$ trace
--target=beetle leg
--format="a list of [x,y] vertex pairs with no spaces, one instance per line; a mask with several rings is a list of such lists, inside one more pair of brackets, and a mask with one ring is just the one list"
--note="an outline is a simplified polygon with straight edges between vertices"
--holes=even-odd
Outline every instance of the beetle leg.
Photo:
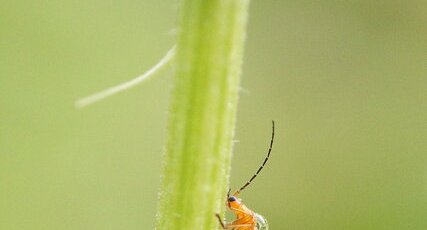
[[254,225],[252,224],[227,224],[225,227],[225,229],[233,229],[241,227],[254,227]]
[[[214,215],[217,217],[217,218],[220,224],[221,228],[225,230],[232,229],[240,227],[252,227],[255,225],[253,224],[240,224],[224,223],[219,214],[218,213]],[[241,219],[234,220],[237,221],[244,219],[245,218],[241,218]]]
[[223,228],[221,229],[226,229],[225,225],[223,221],[218,213],[216,213],[216,217],[217,217],[221,227]]

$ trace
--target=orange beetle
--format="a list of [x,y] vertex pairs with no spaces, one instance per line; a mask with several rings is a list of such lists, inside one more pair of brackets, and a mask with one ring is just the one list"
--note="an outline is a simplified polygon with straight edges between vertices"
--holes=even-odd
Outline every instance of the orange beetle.
[[274,138],[274,121],[272,121],[272,134],[270,144],[267,155],[262,164],[248,182],[244,185],[231,196],[230,195],[230,189],[227,194],[227,199],[226,203],[228,207],[236,216],[236,220],[230,223],[224,223],[221,218],[219,214],[215,214],[219,222],[222,229],[233,230],[268,230],[268,224],[265,218],[259,214],[254,212],[243,204],[241,199],[238,198],[238,196],[242,190],[244,190],[257,176],[263,168],[268,160],[271,152]]

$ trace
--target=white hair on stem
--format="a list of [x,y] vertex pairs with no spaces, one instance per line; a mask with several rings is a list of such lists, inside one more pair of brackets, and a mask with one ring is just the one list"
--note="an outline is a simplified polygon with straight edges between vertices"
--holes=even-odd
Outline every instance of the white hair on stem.
[[133,79],[115,86],[106,89],[88,96],[77,100],[75,103],[75,107],[80,109],[93,104],[106,98],[113,95],[133,87],[139,84],[153,75],[172,60],[175,55],[175,47],[174,45],[160,61],[145,73]]

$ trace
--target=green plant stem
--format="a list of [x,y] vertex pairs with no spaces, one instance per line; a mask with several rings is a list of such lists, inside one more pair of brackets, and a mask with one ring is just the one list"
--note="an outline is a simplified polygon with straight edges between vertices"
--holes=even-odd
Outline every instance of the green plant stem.
[[176,73],[169,115],[168,134],[168,142],[165,156],[156,227],[159,230],[211,230],[219,227],[214,214],[223,211],[229,175],[232,144],[234,131],[240,73],[249,0],[183,0],[180,7],[181,13],[175,63],[176,67]]

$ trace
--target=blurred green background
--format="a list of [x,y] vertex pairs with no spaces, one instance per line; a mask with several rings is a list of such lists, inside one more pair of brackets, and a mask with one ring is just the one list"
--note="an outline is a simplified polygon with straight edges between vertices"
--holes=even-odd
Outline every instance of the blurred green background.
[[[246,181],[262,161],[269,142],[271,118],[277,122],[277,137],[271,159],[266,169],[242,195],[247,205],[268,218],[271,229],[302,229],[306,230],[355,229],[427,229],[427,1],[301,1],[253,0],[251,8],[238,116],[237,132],[231,179],[231,188],[236,188]],[[174,30],[178,13],[178,1],[18,1],[2,0],[0,10],[0,230],[97,229],[154,229],[154,224],[162,154],[165,143],[167,112],[172,76],[171,69],[138,87],[82,110],[76,110],[73,105],[75,99],[135,77],[156,63],[175,42]]]

